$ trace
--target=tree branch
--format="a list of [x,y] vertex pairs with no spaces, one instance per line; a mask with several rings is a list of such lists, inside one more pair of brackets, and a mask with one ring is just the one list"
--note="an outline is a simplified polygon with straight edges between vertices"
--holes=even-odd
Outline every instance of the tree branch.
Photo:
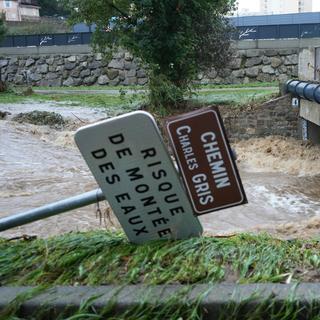
[[122,15],[126,17],[127,18],[129,18],[128,14],[124,12],[119,8],[113,4],[113,1],[108,1],[109,6],[116,10],[117,11]]

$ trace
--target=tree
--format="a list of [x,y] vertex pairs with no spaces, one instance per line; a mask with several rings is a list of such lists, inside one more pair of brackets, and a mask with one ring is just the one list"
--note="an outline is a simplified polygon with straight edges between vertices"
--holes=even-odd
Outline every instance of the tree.
[[40,7],[40,15],[43,16],[53,16],[55,15],[60,16],[64,16],[69,14],[69,12],[63,5],[61,1],[57,0],[38,0],[38,3]]
[[6,15],[2,14],[0,16],[0,43],[3,40],[6,34],[7,30],[5,23],[5,16]]
[[100,51],[114,50],[121,47],[126,49],[148,66],[149,72],[149,83],[151,103],[155,105],[176,105],[183,100],[183,96],[189,89],[198,72],[204,69],[213,67],[219,69],[226,65],[229,55],[230,33],[231,28],[227,24],[224,16],[234,8],[234,0],[70,0],[66,2],[72,12],[71,17],[74,22],[84,21],[89,24],[94,23],[98,26],[94,38],[94,43]]

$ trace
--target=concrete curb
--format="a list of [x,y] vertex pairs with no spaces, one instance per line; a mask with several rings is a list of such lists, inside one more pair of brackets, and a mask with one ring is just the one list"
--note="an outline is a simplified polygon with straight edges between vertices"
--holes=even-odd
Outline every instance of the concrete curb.
[[[269,39],[249,40],[241,41],[243,40],[233,42],[233,46],[237,49],[241,50],[260,49],[279,49],[298,48],[302,48],[315,47],[320,46],[320,38],[303,38],[299,39]],[[0,48],[0,55],[17,55],[21,56],[32,55],[65,54],[88,54],[93,52],[91,45],[66,45],[64,46],[54,46],[32,47],[4,47]]]
[[152,286],[139,285],[125,286],[107,286],[91,287],[87,286],[71,287],[55,287],[43,290],[33,295],[31,293],[32,298],[26,298],[35,287],[0,287],[0,315],[14,299],[21,301],[17,314],[23,317],[28,317],[41,308],[45,310],[41,314],[41,319],[54,319],[63,313],[70,316],[75,312],[87,301],[91,301],[90,306],[97,312],[102,310],[112,302],[113,314],[120,313],[144,303],[153,306],[161,307],[176,297],[179,305],[186,305],[199,302],[200,307],[205,311],[203,320],[215,319],[221,317],[221,312],[225,311],[230,304],[243,307],[247,310],[253,310],[263,302],[270,303],[280,309],[289,301],[300,307],[301,311],[297,319],[305,319],[308,308],[317,308],[316,312],[320,313],[320,284],[303,283],[290,285],[278,284],[259,284],[239,285],[229,284],[184,286],[180,285]]

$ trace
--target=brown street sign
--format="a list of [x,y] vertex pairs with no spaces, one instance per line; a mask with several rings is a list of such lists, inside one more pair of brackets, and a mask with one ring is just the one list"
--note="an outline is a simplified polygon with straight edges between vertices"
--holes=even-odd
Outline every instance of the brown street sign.
[[77,131],[75,138],[77,144],[90,169],[128,237],[131,242],[140,244],[150,240],[169,239],[182,239],[201,235],[202,227],[197,216],[194,215],[192,207],[176,170],[164,144],[155,121],[151,115],[142,111],[138,111],[110,119],[91,125],[82,128]]
[[221,117],[217,108],[211,107],[166,119],[165,127],[171,143],[186,187],[195,212],[199,215],[238,205],[247,203],[246,195],[235,162],[233,158],[231,149],[226,136]]

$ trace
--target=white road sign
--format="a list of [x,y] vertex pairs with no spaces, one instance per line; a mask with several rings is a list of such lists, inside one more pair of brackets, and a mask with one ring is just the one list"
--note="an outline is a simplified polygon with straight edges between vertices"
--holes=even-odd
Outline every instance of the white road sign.
[[143,243],[150,240],[167,239],[183,239],[195,236],[199,236],[202,232],[202,227],[197,217],[193,215],[193,210],[165,146],[154,119],[148,112],[138,111],[81,128],[76,134],[75,140],[83,156],[129,239],[133,243]]

